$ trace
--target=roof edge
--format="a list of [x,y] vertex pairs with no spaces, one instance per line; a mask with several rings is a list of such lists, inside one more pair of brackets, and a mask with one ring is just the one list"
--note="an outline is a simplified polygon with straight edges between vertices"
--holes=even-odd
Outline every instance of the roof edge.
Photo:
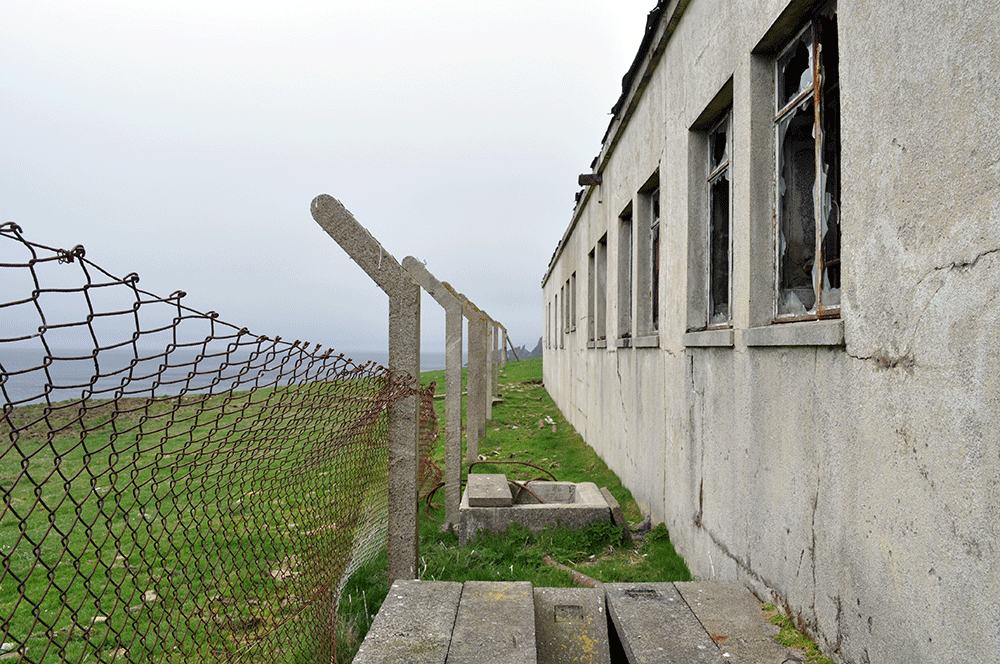
[[[602,139],[602,148],[591,164],[592,172],[599,173],[603,170],[630,118],[648,82],[680,20],[691,0],[658,0],[657,4],[647,15],[646,28],[635,58],[622,80],[622,92],[612,109],[612,118]],[[556,247],[540,284],[544,288],[569,236],[573,231],[595,188],[602,185],[592,185],[583,190],[573,211],[570,223]]]

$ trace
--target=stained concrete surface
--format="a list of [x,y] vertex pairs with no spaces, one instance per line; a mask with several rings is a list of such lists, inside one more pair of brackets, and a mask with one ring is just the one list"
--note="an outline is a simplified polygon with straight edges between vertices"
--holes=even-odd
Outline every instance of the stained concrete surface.
[[354,664],[445,664],[448,653],[463,585],[456,582],[398,580],[393,583],[386,598],[354,660]]

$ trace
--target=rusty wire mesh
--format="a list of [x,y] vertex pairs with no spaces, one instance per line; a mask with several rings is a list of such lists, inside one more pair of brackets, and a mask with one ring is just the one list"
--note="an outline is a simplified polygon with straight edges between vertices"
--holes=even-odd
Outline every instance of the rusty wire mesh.
[[163,299],[139,289],[136,274],[118,279],[86,259],[82,246],[66,251],[25,241],[19,226],[0,224],[0,491],[4,495],[0,522],[0,615],[2,652],[26,662],[71,661],[335,661],[336,603],[347,574],[385,547],[387,467],[387,407],[416,391],[411,378],[396,377],[376,364],[359,364],[316,346],[257,335],[181,305],[182,291]]
[[420,414],[418,484],[418,495],[423,497],[441,485],[443,477],[443,470],[434,460],[434,453],[437,446],[439,433],[437,416],[434,404],[434,398],[436,387],[436,381],[431,381],[426,385],[421,387],[420,394]]

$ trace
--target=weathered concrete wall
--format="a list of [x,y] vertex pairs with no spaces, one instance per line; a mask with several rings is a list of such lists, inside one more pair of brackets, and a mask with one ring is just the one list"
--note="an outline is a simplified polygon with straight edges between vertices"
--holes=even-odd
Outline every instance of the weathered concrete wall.
[[[575,332],[545,333],[545,385],[570,421],[623,479],[642,506],[670,528],[673,540],[698,577],[741,581],[789,606],[830,656],[845,662],[995,661],[1000,650],[1000,541],[1000,438],[996,426],[1000,402],[1000,130],[1000,19],[992,3],[937,4],[879,0],[840,0],[838,12],[841,84],[843,299],[841,320],[772,325],[761,299],[773,285],[773,51],[759,45],[787,43],[802,23],[795,16],[818,2],[694,0],[687,5],[627,123],[599,158],[603,184],[591,187],[557,253],[542,292],[546,307],[576,271],[578,306]],[[685,338],[689,297],[692,128],[732,81],[733,325],[730,343]],[[660,328],[653,348],[617,347],[617,218],[655,172],[661,191]],[[588,347],[588,253],[608,233],[607,347]]]

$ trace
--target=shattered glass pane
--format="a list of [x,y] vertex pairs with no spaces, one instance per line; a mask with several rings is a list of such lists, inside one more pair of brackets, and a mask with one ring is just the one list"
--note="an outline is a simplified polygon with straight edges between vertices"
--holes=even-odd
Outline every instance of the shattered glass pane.
[[727,169],[710,183],[710,202],[711,206],[710,223],[709,305],[709,325],[715,326],[728,324],[730,317],[729,297],[730,229],[730,186]]
[[607,333],[606,328],[607,288],[608,267],[607,263],[608,243],[607,233],[598,241],[596,259],[597,263],[596,284],[596,340],[601,341],[606,339]]
[[800,37],[778,58],[777,69],[778,82],[777,109],[779,110],[803,92],[811,87],[813,82],[812,54],[813,48],[811,30],[805,30]]
[[632,246],[633,240],[631,208],[627,213],[620,217],[618,244],[619,257],[618,264],[618,307],[619,337],[631,336],[633,318],[632,318],[633,266]]
[[779,146],[778,157],[778,174],[780,184],[778,226],[779,240],[778,273],[778,314],[801,314],[813,310],[816,300],[813,282],[816,246],[816,225],[813,193],[816,179],[815,166],[815,140],[813,136],[814,115],[812,102],[810,98],[782,119],[778,127]]
[[835,17],[822,21],[820,33],[823,75],[822,107],[823,139],[822,157],[823,161],[823,207],[821,213],[821,248],[823,264],[821,303],[823,308],[836,307],[840,305],[841,285],[840,241],[841,235],[840,212],[841,185],[840,180],[840,112],[837,29]]
[[651,286],[650,290],[651,306],[651,317],[652,331],[658,331],[659,315],[659,266],[660,244],[660,231],[659,224],[657,223],[651,227],[650,247],[651,255]]
[[728,160],[728,139],[727,141],[728,118],[720,124],[709,136],[710,146],[710,172],[714,172],[717,168]]

